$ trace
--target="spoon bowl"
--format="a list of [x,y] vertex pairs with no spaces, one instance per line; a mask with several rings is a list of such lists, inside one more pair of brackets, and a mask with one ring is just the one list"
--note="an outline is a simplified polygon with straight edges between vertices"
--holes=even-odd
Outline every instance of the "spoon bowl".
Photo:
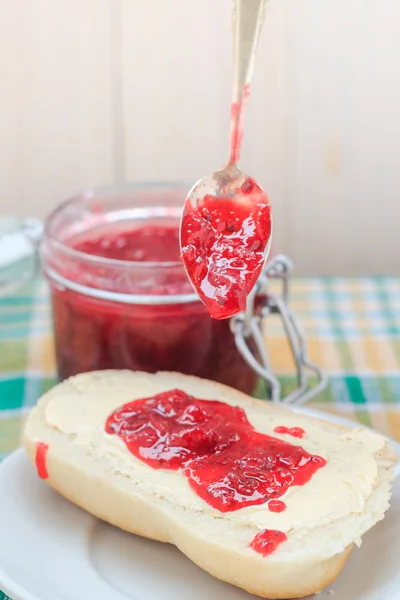
[[233,102],[231,106],[230,151],[227,167],[203,178],[194,185],[185,201],[180,230],[182,259],[190,281],[212,317],[218,319],[227,318],[246,309],[246,300],[261,272],[269,253],[272,224],[270,207],[267,196],[255,180],[247,175],[238,167],[243,131],[243,122],[245,110],[250,91],[250,84],[257,44],[263,21],[267,0],[233,0],[234,64]]
[[242,171],[235,163],[226,167],[200,179],[192,188],[187,196],[186,203],[189,202],[193,207],[197,208],[205,196],[212,196],[219,200],[223,201],[229,198],[234,202],[242,203],[244,201],[254,205],[256,203],[265,201],[265,194],[257,184],[256,185],[261,191],[261,195],[251,188],[254,180]]
[[203,178],[194,185],[185,202],[181,223],[180,236],[182,259],[190,280],[213,318],[228,318],[237,313],[246,309],[246,299],[258,279],[267,258],[270,247],[272,224],[271,212],[267,195],[258,184],[234,164]]

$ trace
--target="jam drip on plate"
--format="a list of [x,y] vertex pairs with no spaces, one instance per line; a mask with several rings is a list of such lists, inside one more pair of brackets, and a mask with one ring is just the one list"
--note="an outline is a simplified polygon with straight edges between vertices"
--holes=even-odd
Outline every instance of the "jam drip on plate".
[[47,458],[47,452],[49,448],[49,445],[43,442],[38,441],[36,444],[36,451],[35,462],[37,470],[38,476],[43,479],[47,479],[49,475],[48,474],[46,458]]
[[232,198],[207,195],[201,199],[195,209],[187,199],[181,227],[181,237],[182,259],[189,277],[200,298],[207,308],[211,316],[216,319],[225,319],[245,309],[247,296],[254,286],[263,268],[265,257],[264,253],[271,237],[271,213],[267,196],[253,179],[248,178]]
[[286,534],[280,531],[275,530],[271,530],[265,529],[258,533],[254,538],[250,544],[250,547],[257,552],[264,556],[272,554],[281,543],[287,540]]
[[131,402],[118,409],[108,417],[105,428],[107,433],[118,435],[132,454],[152,467],[174,470],[181,469],[193,490],[208,504],[221,512],[235,511],[243,507],[262,504],[280,497],[292,486],[301,486],[308,482],[317,470],[327,463],[322,457],[309,454],[303,448],[255,431],[249,422],[243,409],[222,402],[197,399],[180,390],[172,390],[152,397]]

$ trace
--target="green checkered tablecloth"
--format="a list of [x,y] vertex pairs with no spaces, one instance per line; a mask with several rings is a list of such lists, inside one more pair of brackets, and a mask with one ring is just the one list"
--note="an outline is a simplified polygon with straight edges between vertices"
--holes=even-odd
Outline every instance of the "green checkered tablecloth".
[[[295,279],[291,287],[291,306],[299,318],[307,334],[310,358],[328,372],[330,382],[329,387],[310,404],[314,407],[362,422],[400,441],[400,277],[354,279],[334,278]],[[15,295],[0,300],[0,459],[18,447],[24,418],[39,396],[55,383],[55,370],[48,289],[42,279]],[[272,365],[285,387],[293,382],[293,366],[288,350],[287,342],[279,325],[273,321],[266,326],[266,340],[272,360]]]

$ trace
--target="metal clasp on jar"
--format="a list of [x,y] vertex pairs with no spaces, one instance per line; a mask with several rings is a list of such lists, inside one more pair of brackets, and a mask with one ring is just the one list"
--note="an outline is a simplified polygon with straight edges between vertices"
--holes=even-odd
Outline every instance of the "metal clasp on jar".
[[[323,390],[327,384],[327,377],[319,366],[310,361],[307,351],[306,336],[297,318],[288,306],[289,286],[289,279],[293,266],[289,258],[283,255],[278,255],[267,263],[255,287],[249,296],[246,311],[232,317],[230,323],[237,348],[244,359],[266,383],[269,389],[270,400],[287,404],[302,404]],[[272,372],[264,336],[263,329],[269,315],[278,315],[289,343],[296,371],[297,388],[283,398],[280,381]],[[273,293],[269,288],[270,280],[278,280],[281,284],[281,293]],[[310,387],[309,375],[316,377],[316,383]],[[256,348],[257,356],[250,350],[251,345]]]

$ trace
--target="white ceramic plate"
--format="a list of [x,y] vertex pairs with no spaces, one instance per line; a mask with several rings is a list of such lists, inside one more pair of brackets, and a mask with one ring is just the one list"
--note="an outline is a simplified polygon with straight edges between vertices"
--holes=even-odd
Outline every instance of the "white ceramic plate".
[[[218,581],[202,571],[172,546],[150,541],[125,533],[97,520],[68,502],[37,478],[35,471],[22,450],[18,450],[0,465],[0,588],[14,600],[160,600],[207,600],[249,600],[254,597],[240,590]],[[367,534],[360,549],[355,549],[338,579],[314,599],[351,600],[400,600],[400,477],[395,482],[391,507],[385,519]],[[336,421],[350,423],[332,416],[301,408],[301,411]]]

